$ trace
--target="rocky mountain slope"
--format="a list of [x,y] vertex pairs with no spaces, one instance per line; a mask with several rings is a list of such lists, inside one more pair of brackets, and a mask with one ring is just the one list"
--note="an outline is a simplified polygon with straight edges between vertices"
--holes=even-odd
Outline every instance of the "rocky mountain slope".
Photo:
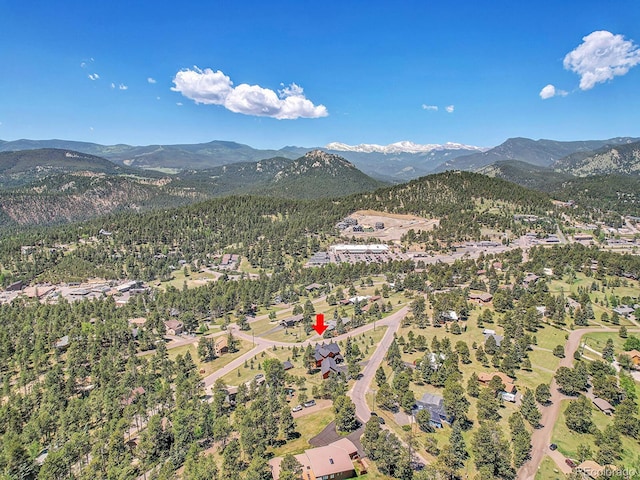
[[319,150],[314,150],[295,160],[279,157],[253,162],[236,163],[202,171],[193,171],[183,172],[177,177],[187,185],[193,185],[196,189],[206,191],[215,196],[233,193],[249,193],[292,198],[307,198],[334,197],[371,190],[380,187],[382,183],[366,175],[342,157]]
[[522,161],[534,165],[548,167],[558,160],[569,155],[580,152],[590,153],[607,145],[622,145],[639,141],[637,138],[625,137],[617,137],[612,139],[565,142],[550,140],[533,140],[526,138],[510,138],[500,145],[485,152],[462,156],[446,162],[438,167],[436,171],[455,170],[475,170],[499,161],[512,160]]
[[52,224],[78,221],[123,210],[139,211],[183,205],[213,197],[234,194],[256,194],[292,198],[336,197],[375,189],[383,184],[361,172],[351,163],[339,156],[320,151],[313,151],[295,160],[278,157],[257,162],[236,163],[207,170],[184,171],[176,175],[165,174],[115,165],[105,159],[67,150],[32,150],[20,152],[1,154],[7,161],[0,163],[0,225],[13,225]]
[[557,161],[553,165],[554,169],[561,172],[571,173],[577,176],[607,175],[611,174],[626,175],[640,175],[640,142],[636,142],[620,145],[603,147],[595,152],[583,153],[576,153],[563,158]]

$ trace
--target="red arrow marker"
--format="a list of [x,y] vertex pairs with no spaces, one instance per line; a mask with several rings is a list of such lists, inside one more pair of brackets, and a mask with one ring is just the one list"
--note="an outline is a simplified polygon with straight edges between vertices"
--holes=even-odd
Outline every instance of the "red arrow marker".
[[318,334],[322,336],[323,332],[327,329],[327,327],[324,323],[324,314],[320,313],[316,315],[316,324],[312,326]]

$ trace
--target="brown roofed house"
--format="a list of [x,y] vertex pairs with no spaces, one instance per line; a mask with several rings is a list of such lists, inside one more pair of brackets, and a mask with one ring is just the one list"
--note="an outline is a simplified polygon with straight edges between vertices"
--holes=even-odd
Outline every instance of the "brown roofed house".
[[166,333],[169,335],[178,335],[182,333],[184,328],[183,323],[177,320],[169,320],[164,322],[166,329]]
[[629,356],[633,365],[638,366],[640,365],[640,351],[634,349],[634,350],[629,351],[627,352],[623,352],[623,354]]
[[522,282],[525,287],[526,288],[536,282],[539,278],[538,276],[532,273],[529,273],[524,277]]
[[[357,458],[358,455],[356,446],[347,437],[323,447],[306,450],[303,454],[295,455],[296,460],[302,465],[301,479],[306,480],[328,479],[337,480],[341,480],[355,477],[356,475],[352,459]],[[281,472],[280,465],[282,461],[282,457],[277,457],[272,459],[268,462],[272,471],[273,480],[279,480]]]
[[613,406],[607,401],[603,399],[598,397],[594,397],[592,401],[595,406],[600,410],[607,415],[611,415],[614,411],[615,410]]
[[590,478],[594,479],[598,478],[604,474],[606,467],[602,466],[598,463],[592,460],[586,460],[578,465],[576,468],[576,471],[581,472],[585,474]]
[[132,390],[129,395],[121,400],[121,405],[123,406],[127,406],[133,404],[138,398],[140,396],[146,393],[145,389],[142,387],[137,387],[133,389]]
[[480,304],[485,303],[491,302],[493,298],[492,294],[485,292],[481,293],[470,293],[469,296],[469,300],[471,300],[475,301]]
[[214,345],[215,349],[215,355],[220,356],[225,353],[228,353],[229,350],[228,345],[228,340],[227,336],[224,336],[217,338]]
[[132,325],[135,325],[139,327],[144,326],[146,322],[146,318],[144,317],[135,317],[137,318],[132,318],[127,321]]

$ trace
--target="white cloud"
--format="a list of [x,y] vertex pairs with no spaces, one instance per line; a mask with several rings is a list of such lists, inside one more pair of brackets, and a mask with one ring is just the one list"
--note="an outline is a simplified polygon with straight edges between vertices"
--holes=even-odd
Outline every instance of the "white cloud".
[[422,104],[422,109],[429,111],[438,111],[438,106],[432,105]]
[[92,133],[94,131],[94,127],[90,126],[89,129]]
[[87,64],[85,63],[87,62],[81,62],[80,66],[81,68],[85,68]]
[[157,100],[161,100],[159,99],[162,97],[158,96],[156,98]]
[[111,88],[114,89],[116,88],[115,82],[114,84],[113,81],[110,85]]
[[158,82],[154,79],[155,78],[150,77],[149,78],[148,76],[147,81],[149,84],[154,84]]
[[449,113],[453,113],[455,109],[455,106],[453,105],[449,105],[445,107],[446,112]]
[[539,95],[544,101],[544,99],[548,99],[554,97],[556,94],[556,90],[554,85],[550,84],[548,84],[540,91]]
[[100,76],[96,73],[92,74],[89,74],[88,77],[90,80],[94,81],[100,78]]
[[219,70],[215,72],[209,68],[202,70],[196,67],[192,69],[185,69],[178,72],[172,82],[176,85],[170,89],[175,91],[199,104],[221,105],[233,112],[247,115],[264,116],[280,119],[315,118],[327,116],[328,112],[324,105],[315,105],[305,97],[303,88],[293,83],[276,92],[258,85],[241,84],[235,87],[229,77]]
[[183,106],[183,103],[181,102],[176,102],[176,105],[179,106]]
[[558,96],[564,96],[568,95],[568,92],[558,89],[552,84],[548,84],[539,92],[539,96],[544,100]]
[[120,89],[118,90],[127,90],[128,88],[128,86],[124,84],[120,83],[118,88]]
[[597,84],[611,80],[616,76],[625,75],[633,67],[640,64],[640,49],[631,41],[625,40],[623,36],[606,31],[596,31],[582,38],[584,42],[565,56],[563,64],[565,69],[572,71],[580,76],[580,89],[589,90]]

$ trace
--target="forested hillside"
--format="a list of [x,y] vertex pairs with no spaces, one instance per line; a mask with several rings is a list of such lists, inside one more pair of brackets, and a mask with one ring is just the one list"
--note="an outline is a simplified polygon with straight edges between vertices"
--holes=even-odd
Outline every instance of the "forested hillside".
[[84,171],[89,172],[115,175],[125,173],[128,169],[118,166],[103,158],[74,151],[49,148],[42,149],[19,151],[0,152],[0,188],[9,188],[24,185],[53,175]]
[[[265,268],[279,268],[288,262],[308,258],[326,235],[336,235],[335,224],[353,211],[369,208],[394,213],[410,213],[440,220],[440,227],[427,234],[433,244],[481,238],[481,227],[509,228],[513,223],[513,213],[544,213],[552,209],[549,198],[543,194],[528,190],[505,181],[467,172],[457,173],[448,172],[413,181],[405,185],[381,188],[374,193],[364,193],[332,200],[299,201],[250,196],[220,198],[180,208],[141,213],[124,212],[84,224],[34,230],[6,235],[0,247],[0,263],[5,266],[4,281],[61,278],[89,276],[92,268],[98,268],[109,278],[133,277],[150,280],[168,275],[170,260],[153,258],[166,249],[177,249],[189,262],[196,257],[205,262],[207,256],[224,251],[236,251],[246,256],[257,266]],[[30,259],[20,256],[20,246],[37,244],[49,246],[74,244],[78,239],[96,236],[100,228],[114,233],[109,237],[100,237],[68,252],[41,250]],[[126,255],[116,254],[124,248]]]
[[[517,469],[527,464],[541,410],[553,392],[545,393],[557,365],[558,343],[564,341],[566,325],[583,326],[596,319],[608,323],[609,303],[631,302],[640,272],[638,257],[577,245],[531,248],[525,263],[520,248],[448,262],[448,257],[464,241],[485,239],[487,232],[556,232],[560,217],[548,196],[496,178],[465,172],[446,172],[396,186],[330,199],[299,200],[247,195],[218,198],[180,207],[143,212],[123,211],[80,223],[5,231],[0,242],[0,281],[4,287],[18,279],[41,288],[73,282],[137,279],[150,285],[121,304],[117,292],[71,303],[59,296],[40,301],[23,293],[0,309],[4,327],[0,332],[3,396],[0,406],[0,470],[10,478],[40,479],[153,478],[172,480],[268,480],[272,475],[266,459],[282,454],[285,469],[297,470],[287,454],[309,448],[309,440],[335,419],[335,431],[347,434],[360,426],[354,401],[367,402],[350,392],[386,335],[390,343],[375,373],[377,413],[359,433],[364,454],[372,461],[370,477],[425,480],[444,473],[481,472],[489,478],[514,479]],[[426,246],[447,261],[427,264],[422,257],[378,262],[333,263],[322,267],[302,268],[310,255],[344,239],[335,224],[355,211],[368,209],[440,220],[432,231],[409,231],[396,248]],[[423,393],[441,392],[445,406],[457,421],[435,430],[425,415],[416,412],[415,457],[430,459],[422,472],[414,471],[395,414],[411,413]],[[336,337],[344,351],[344,372],[323,378],[307,339],[324,342]],[[517,380],[525,408],[501,399],[502,383],[481,384],[477,372],[498,371]],[[602,461],[629,463],[635,439],[627,430],[621,430],[625,447],[612,452],[604,443],[592,456]],[[603,389],[603,383],[617,385],[613,374],[593,372],[594,391],[615,403],[626,387]],[[315,336],[311,319],[317,310],[337,322],[334,331]],[[217,269],[223,254],[239,254],[241,264],[231,270]],[[500,345],[482,334],[485,325],[502,332]],[[582,304],[580,308],[565,308],[565,289]],[[462,457],[445,466],[450,441]],[[291,314],[302,316],[300,327],[282,327]],[[188,334],[166,335],[176,321]],[[538,219],[530,225],[516,219],[519,214]],[[622,415],[628,423],[638,422],[634,414]],[[222,366],[237,362],[225,377]],[[381,430],[379,416],[392,430]],[[215,349],[221,339],[227,351]]]
[[586,212],[595,220],[601,219],[603,215],[610,211],[625,215],[640,216],[640,178],[632,175],[609,174],[579,177],[544,167],[538,167],[525,162],[511,161],[501,161],[480,169],[479,173],[513,182],[528,188],[544,192],[559,200],[566,201],[574,201],[580,210]]
[[562,158],[553,164],[553,168],[559,171],[568,172],[580,177],[598,175],[631,175],[635,176],[640,175],[640,142],[635,142],[619,145],[609,145],[593,152],[578,153]]
[[208,170],[186,171],[174,175],[117,166],[104,159],[76,152],[49,149],[1,153],[0,166],[0,207],[4,215],[0,225],[50,225],[84,220],[119,211],[142,211],[179,206],[213,197],[235,194],[252,194],[288,198],[322,198],[342,196],[378,188],[382,183],[367,176],[341,157],[319,151],[310,152],[295,160],[279,157],[251,163],[237,163]]

